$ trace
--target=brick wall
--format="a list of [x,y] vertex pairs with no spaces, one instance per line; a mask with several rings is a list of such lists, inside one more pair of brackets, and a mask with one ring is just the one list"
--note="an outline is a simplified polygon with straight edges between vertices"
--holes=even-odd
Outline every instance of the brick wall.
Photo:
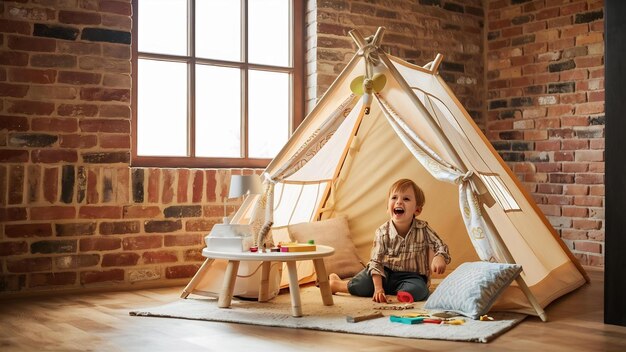
[[[209,170],[130,168],[130,1],[50,1],[0,1],[0,245],[0,295],[96,287],[102,289],[187,283],[201,263],[202,236],[222,217],[226,184],[230,173],[251,173],[257,170]],[[602,2],[575,1],[558,7],[553,1],[491,0],[486,15],[481,1],[402,0],[381,2],[361,1],[308,1],[307,52],[308,96],[312,101],[321,95],[350,58],[354,49],[346,34],[353,27],[370,36],[379,24],[388,28],[384,39],[386,51],[422,66],[440,52],[446,57],[439,71],[525,184],[584,264],[603,265],[603,121]],[[488,16],[488,48],[484,49],[484,16]],[[229,202],[227,212],[233,212],[238,204]],[[483,67],[488,67],[486,82]],[[485,49],[489,57],[485,65]]]
[[482,0],[447,1],[443,0],[410,0],[388,1],[348,0],[309,0],[307,16],[307,104],[309,111],[316,100],[323,94],[352,57],[356,48],[348,34],[351,29],[358,29],[364,37],[374,34],[378,26],[384,26],[386,30],[383,40],[383,50],[414,64],[423,65],[433,60],[438,53],[444,56],[439,72],[477,123],[482,127],[484,120],[484,116],[483,27],[484,17]]
[[[14,293],[106,287],[157,286],[187,283],[202,262],[203,237],[224,214],[223,202],[230,173],[251,173],[255,170],[209,170],[130,168],[130,59],[131,1],[32,1],[0,2],[0,162],[0,296]],[[235,211],[237,203],[228,203],[227,212]]]
[[539,1],[519,0],[493,0],[488,2],[487,21],[487,99],[488,105],[487,124],[488,138],[533,195],[535,200],[569,247],[584,265],[604,265],[604,20],[603,0],[543,0]]

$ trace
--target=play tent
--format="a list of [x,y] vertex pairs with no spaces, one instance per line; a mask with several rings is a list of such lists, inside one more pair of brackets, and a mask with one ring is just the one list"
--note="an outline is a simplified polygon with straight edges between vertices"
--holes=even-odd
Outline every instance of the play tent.
[[[448,271],[467,261],[513,262],[523,266],[523,274],[499,299],[493,309],[524,312],[541,316],[545,320],[543,308],[557,298],[583,285],[589,278],[528,194],[493,148],[437,72],[442,56],[423,67],[411,64],[383,52],[380,47],[384,29],[380,27],[375,36],[365,39],[356,31],[350,32],[359,50],[264,172],[265,192],[254,207],[241,207],[235,217],[249,220],[256,234],[264,224],[273,223],[271,234],[278,235],[287,225],[347,215],[352,238],[362,260],[367,262],[375,229],[389,218],[385,211],[388,187],[399,178],[410,178],[422,187],[426,196],[426,204],[420,218],[427,220],[448,245],[453,260]],[[201,269],[196,276],[206,275]]]

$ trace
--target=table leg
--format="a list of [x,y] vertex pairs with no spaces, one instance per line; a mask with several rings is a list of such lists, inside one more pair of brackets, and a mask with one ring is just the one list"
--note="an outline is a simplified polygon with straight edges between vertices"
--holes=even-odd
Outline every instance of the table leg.
[[301,317],[302,315],[301,302],[296,263],[295,261],[286,261],[287,266],[289,275],[289,284],[290,294],[292,306],[292,316],[297,317]]
[[230,307],[231,302],[233,295],[234,287],[240,261],[230,260],[229,259],[224,277],[222,289],[219,295],[218,303],[218,307],[222,308],[226,308]]
[[316,272],[318,282],[320,291],[324,305],[329,306],[334,304],[333,299],[332,292],[329,284],[328,277],[325,267],[324,260],[321,258],[315,259],[313,261]]
[[189,296],[188,295],[192,293],[195,288],[195,287],[202,278],[204,274],[205,271],[208,270],[214,261],[214,259],[206,259],[194,276],[192,279],[184,289],[181,295],[181,298],[185,299]]
[[260,302],[265,302],[269,300],[269,278],[270,274],[271,262],[269,261],[263,261],[262,264],[261,279],[260,286],[260,290],[258,300]]

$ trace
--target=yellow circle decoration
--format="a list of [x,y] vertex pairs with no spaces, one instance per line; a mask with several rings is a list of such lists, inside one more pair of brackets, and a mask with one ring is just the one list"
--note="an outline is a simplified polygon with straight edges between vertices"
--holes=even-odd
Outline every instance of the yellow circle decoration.
[[476,227],[472,229],[472,234],[475,240],[476,239],[485,239],[485,234],[482,228],[480,227]]

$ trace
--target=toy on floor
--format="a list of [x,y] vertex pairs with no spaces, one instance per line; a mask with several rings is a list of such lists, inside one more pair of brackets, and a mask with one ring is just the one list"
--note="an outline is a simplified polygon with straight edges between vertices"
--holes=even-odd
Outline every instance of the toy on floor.
[[425,316],[422,314],[408,314],[399,316],[395,315],[390,316],[390,321],[399,323],[408,324],[424,324],[431,323],[429,324],[448,325],[461,325],[465,323],[465,319],[436,318]]
[[446,311],[440,311],[442,312],[437,312],[430,314],[431,316],[435,317],[442,318],[446,319],[459,316],[459,314],[454,312]]
[[414,305],[410,304],[407,304],[403,305],[383,305],[375,307],[374,309],[379,310],[402,310],[413,309],[414,307]]
[[355,323],[367,320],[383,317],[383,314],[380,312],[375,312],[375,313],[363,315],[349,316],[346,317],[346,321],[350,323]]
[[403,291],[398,291],[397,293],[397,297],[398,301],[405,303],[412,303],[414,302],[414,298],[413,297],[409,292]]
[[392,315],[390,317],[390,321],[393,322],[412,325],[415,324],[419,324],[423,323],[426,318],[424,317],[409,317]]

